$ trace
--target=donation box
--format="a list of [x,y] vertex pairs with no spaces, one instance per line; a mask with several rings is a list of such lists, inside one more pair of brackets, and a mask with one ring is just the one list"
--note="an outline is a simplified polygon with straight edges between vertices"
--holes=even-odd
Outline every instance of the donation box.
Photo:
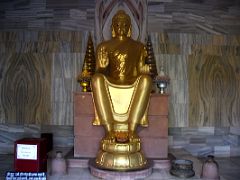
[[47,156],[46,139],[44,138],[26,138],[15,141],[14,148],[14,167],[15,171],[20,172],[47,172]]

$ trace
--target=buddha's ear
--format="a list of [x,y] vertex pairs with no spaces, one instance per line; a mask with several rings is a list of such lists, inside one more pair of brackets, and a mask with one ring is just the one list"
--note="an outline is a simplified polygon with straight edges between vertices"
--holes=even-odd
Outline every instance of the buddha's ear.
[[132,27],[130,25],[127,35],[127,37],[131,37],[132,31]]
[[112,36],[113,38],[117,36],[116,35],[113,25],[111,26],[112,30]]

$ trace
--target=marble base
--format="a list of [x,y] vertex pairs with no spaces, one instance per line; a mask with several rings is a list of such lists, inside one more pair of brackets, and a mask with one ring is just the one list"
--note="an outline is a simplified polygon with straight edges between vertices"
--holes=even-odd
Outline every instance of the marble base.
[[[88,168],[88,163],[89,159],[87,158],[77,158],[71,157],[73,158],[67,158],[68,166],[71,167]],[[166,158],[168,159],[151,159],[153,162],[153,168],[156,169],[170,169],[171,167],[171,161],[172,159],[170,158]]]
[[168,158],[162,159],[152,159],[153,163],[153,168],[156,169],[161,169],[170,170],[171,168],[171,161],[176,159],[175,156],[171,155],[173,154],[168,154]]
[[126,171],[114,171],[103,169],[98,168],[95,162],[95,159],[90,159],[89,162],[90,171],[93,176],[103,179],[130,179],[128,180],[135,179],[141,179],[146,178],[146,177],[151,175],[152,173],[153,168],[153,164],[151,160],[148,160],[148,163],[146,167],[142,169],[138,170]]

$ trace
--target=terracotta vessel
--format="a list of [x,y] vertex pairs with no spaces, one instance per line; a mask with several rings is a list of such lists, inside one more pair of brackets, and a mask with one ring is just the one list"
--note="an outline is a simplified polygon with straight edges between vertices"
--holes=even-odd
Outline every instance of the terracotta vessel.
[[207,180],[220,180],[219,172],[219,168],[218,163],[214,160],[214,156],[210,155],[209,155],[203,165],[202,168],[201,178]]
[[63,158],[62,153],[61,151],[57,151],[56,153],[56,157],[52,160],[51,166],[52,174],[54,174],[63,175],[67,173],[67,164],[65,159]]

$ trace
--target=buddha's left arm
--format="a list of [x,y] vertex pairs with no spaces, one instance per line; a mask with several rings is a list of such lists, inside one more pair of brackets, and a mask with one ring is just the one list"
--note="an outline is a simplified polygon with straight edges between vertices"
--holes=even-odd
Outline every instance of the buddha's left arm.
[[145,60],[147,56],[147,51],[145,46],[143,46],[141,50],[141,54],[138,66],[138,72],[141,74],[150,74],[150,66],[146,64],[145,65]]

